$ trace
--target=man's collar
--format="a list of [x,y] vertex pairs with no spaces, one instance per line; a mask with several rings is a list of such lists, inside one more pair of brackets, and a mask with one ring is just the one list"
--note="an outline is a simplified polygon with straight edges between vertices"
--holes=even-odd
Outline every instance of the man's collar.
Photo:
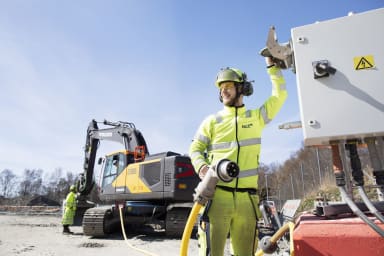
[[223,112],[228,113],[235,114],[237,109],[237,113],[239,113],[237,114],[244,113],[246,110],[244,103],[242,106],[238,107],[224,106]]

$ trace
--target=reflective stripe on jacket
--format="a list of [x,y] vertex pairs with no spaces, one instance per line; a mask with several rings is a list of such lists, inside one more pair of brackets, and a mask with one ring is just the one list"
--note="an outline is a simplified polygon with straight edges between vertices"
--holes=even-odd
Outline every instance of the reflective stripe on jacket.
[[194,167],[197,172],[203,165],[213,165],[223,158],[237,162],[240,168],[239,179],[236,179],[229,183],[219,182],[219,185],[242,188],[257,188],[258,176],[257,170],[259,162],[259,157],[261,145],[261,136],[263,128],[273,119],[281,108],[287,97],[287,92],[285,86],[285,81],[280,69],[273,67],[268,69],[272,84],[272,96],[268,98],[260,108],[252,110],[248,110],[244,107],[230,107],[224,106],[224,109],[220,111],[215,115],[208,116],[201,124],[190,147],[189,152]]

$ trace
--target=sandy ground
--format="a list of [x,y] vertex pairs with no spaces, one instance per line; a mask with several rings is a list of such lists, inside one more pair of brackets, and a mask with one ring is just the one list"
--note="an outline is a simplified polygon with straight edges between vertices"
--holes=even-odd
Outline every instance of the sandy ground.
[[[127,233],[128,239],[126,243],[121,233],[116,233],[107,238],[102,239],[98,238],[92,238],[82,235],[82,227],[71,227],[74,235],[62,235],[61,216],[33,215],[16,215],[15,214],[0,214],[0,223],[1,227],[0,236],[0,255],[19,255],[42,256],[66,256],[70,255],[93,256],[120,255],[141,256],[145,255],[168,256],[179,255],[181,239],[171,239],[164,236],[164,233],[160,232],[141,231],[141,233]],[[189,247],[188,255],[198,255],[197,239],[193,238],[189,242]],[[141,252],[131,248],[127,242],[134,247],[147,252]]]

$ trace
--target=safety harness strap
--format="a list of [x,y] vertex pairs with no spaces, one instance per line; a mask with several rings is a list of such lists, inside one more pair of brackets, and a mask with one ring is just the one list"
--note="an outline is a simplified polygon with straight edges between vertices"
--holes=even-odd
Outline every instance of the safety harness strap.
[[203,229],[205,233],[206,245],[206,250],[205,252],[206,256],[210,256],[211,255],[210,236],[210,224],[208,214],[208,212],[211,206],[212,202],[213,201],[209,200],[206,205],[203,212],[202,216],[200,218],[200,224],[201,228],[204,222],[204,227]]

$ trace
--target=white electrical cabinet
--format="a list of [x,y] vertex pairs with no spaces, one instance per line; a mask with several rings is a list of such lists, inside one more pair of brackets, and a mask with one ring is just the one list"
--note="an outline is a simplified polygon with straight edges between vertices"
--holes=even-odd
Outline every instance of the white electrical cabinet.
[[293,49],[302,125],[305,145],[326,145],[333,141],[384,136],[384,8],[320,22],[292,29],[291,45]]

